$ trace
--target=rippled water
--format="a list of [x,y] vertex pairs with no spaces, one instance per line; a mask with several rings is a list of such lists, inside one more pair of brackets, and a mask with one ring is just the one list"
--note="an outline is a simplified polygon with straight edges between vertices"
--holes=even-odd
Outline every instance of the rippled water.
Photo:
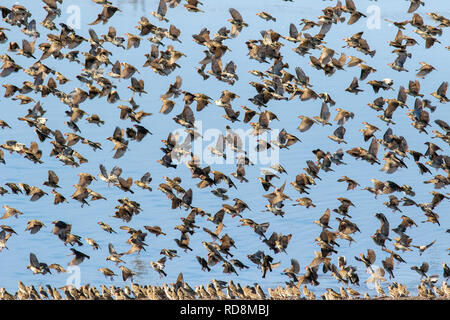
[[[141,73],[135,77],[144,79],[148,94],[134,99],[143,109],[154,114],[141,123],[153,133],[140,143],[132,142],[125,156],[117,160],[113,159],[112,143],[105,140],[117,126],[129,128],[130,122],[119,120],[119,103],[109,104],[102,100],[87,101],[81,106],[88,114],[97,113],[107,123],[100,128],[83,120],[78,123],[82,136],[101,143],[104,150],[95,152],[79,142],[74,148],[90,161],[77,168],[67,167],[49,154],[51,145],[47,142],[38,144],[43,152],[43,164],[36,165],[16,154],[5,154],[7,165],[0,167],[1,182],[23,182],[41,187],[49,169],[54,170],[60,178],[61,193],[69,199],[80,172],[99,174],[98,166],[101,162],[109,169],[116,165],[123,168],[123,177],[139,178],[148,170],[153,176],[151,193],[133,187],[135,194],[126,196],[140,203],[144,211],[126,225],[141,230],[144,225],[159,225],[168,236],[147,235],[147,251],[125,257],[126,265],[139,274],[134,279],[140,283],[161,284],[165,282],[174,282],[179,272],[183,272],[185,280],[192,285],[206,283],[213,278],[251,284],[258,282],[265,288],[282,284],[288,279],[280,273],[295,257],[303,269],[310,262],[319,248],[313,240],[320,232],[320,228],[312,223],[328,208],[338,208],[337,197],[347,197],[357,206],[349,211],[362,232],[352,235],[357,243],[340,242],[339,255],[345,255],[349,264],[357,266],[361,281],[360,292],[376,293],[363,283],[367,276],[363,265],[352,258],[370,248],[375,249],[378,266],[387,256],[369,237],[380,226],[373,213],[384,212],[393,228],[399,224],[401,213],[395,213],[381,204],[389,198],[384,195],[375,200],[366,190],[346,191],[346,185],[335,182],[342,174],[356,179],[362,187],[372,186],[370,179],[389,180],[413,186],[416,193],[414,200],[419,203],[430,202],[432,186],[422,183],[432,175],[421,176],[412,159],[405,159],[409,169],[400,169],[392,176],[380,171],[380,167],[356,160],[346,154],[344,160],[348,165],[335,167],[335,172],[320,172],[320,178],[309,196],[317,208],[292,207],[287,201],[283,218],[261,212],[267,200],[261,196],[265,193],[257,179],[260,166],[246,167],[248,183],[236,183],[239,187],[228,191],[230,199],[237,197],[247,202],[252,211],[246,211],[244,216],[259,222],[270,222],[267,236],[275,232],[293,235],[286,254],[271,255],[282,264],[264,279],[245,255],[261,250],[270,251],[248,227],[238,227],[239,220],[226,215],[224,233],[228,233],[235,241],[237,247],[231,253],[252,268],[238,272],[239,277],[223,274],[219,263],[208,273],[202,271],[194,256],[206,257],[207,251],[201,244],[202,240],[210,241],[210,236],[200,231],[191,236],[192,253],[185,253],[172,241],[180,235],[174,228],[187,213],[182,210],[171,210],[169,200],[156,189],[165,176],[181,176],[184,189],[194,188],[193,205],[213,214],[221,208],[221,202],[206,189],[197,189],[189,171],[182,163],[177,170],[164,168],[155,162],[162,157],[160,140],[179,127],[170,119],[184,107],[180,97],[171,115],[158,114],[161,104],[159,98],[179,74],[183,79],[182,90],[205,93],[216,100],[225,88],[241,96],[232,103],[235,110],[240,105],[252,106],[248,100],[256,91],[246,83],[259,80],[247,72],[252,69],[265,70],[269,67],[248,59],[245,40],[260,39],[260,30],[272,29],[286,35],[291,22],[298,24],[301,18],[315,20],[326,5],[332,5],[335,1],[230,1],[222,2],[204,0],[204,14],[189,13],[181,5],[168,11],[167,18],[181,30],[181,44],[163,41],[188,55],[177,62],[182,66],[167,77],[161,77],[149,69],[140,68],[152,46],[148,41],[143,41],[138,49],[122,50],[105,43],[105,48],[113,53],[111,60],[126,61],[138,67]],[[0,222],[14,228],[20,234],[8,240],[8,249],[0,253],[0,286],[15,290],[18,280],[35,285],[49,283],[56,286],[65,285],[68,274],[34,275],[25,267],[29,264],[29,253],[34,252],[41,261],[66,266],[71,259],[69,249],[51,233],[52,221],[61,220],[71,224],[73,234],[95,239],[102,248],[96,252],[86,244],[78,249],[92,257],[81,264],[81,283],[125,285],[119,276],[112,282],[96,270],[100,267],[109,267],[120,275],[120,271],[113,263],[105,261],[108,243],[113,243],[118,252],[128,251],[128,234],[119,228],[125,222],[112,218],[116,200],[125,196],[122,192],[99,181],[94,181],[90,188],[107,197],[108,201],[99,200],[82,209],[76,200],[54,207],[52,197],[44,197],[36,202],[30,202],[27,197],[8,194],[1,198],[0,202],[18,209],[24,213],[19,219],[11,218]],[[378,71],[366,80],[392,78],[396,89],[414,79],[420,61],[425,61],[438,69],[421,81],[421,91],[439,107],[431,115],[432,119],[450,120],[450,109],[429,96],[444,81],[448,81],[447,60],[450,52],[443,48],[450,43],[447,29],[431,49],[424,49],[424,41],[409,28],[403,33],[416,39],[420,45],[410,49],[414,57],[405,63],[409,73],[398,73],[386,66],[396,58],[386,41],[394,39],[397,29],[383,20],[380,29],[367,29],[364,19],[353,25],[333,26],[326,38],[326,46],[361,58]],[[343,91],[355,76],[359,76],[359,68],[347,68],[328,78],[308,65],[309,59],[295,54],[292,43],[284,41],[282,52],[292,74],[298,65],[308,74],[316,92],[329,92],[337,106],[355,113],[355,117],[347,122],[346,150],[356,146],[368,147],[358,130],[362,127],[361,122],[367,121],[379,127],[383,134],[387,127],[366,104],[377,97],[369,86],[359,82],[365,91],[356,96]],[[288,102],[271,100],[269,107],[281,120],[271,122],[271,128],[284,129],[303,140],[287,150],[280,151],[280,162],[288,172],[276,184],[293,181],[314,156],[311,151],[318,148],[333,152],[341,146],[326,138],[337,126],[323,128],[317,124],[304,134],[297,131],[300,114],[311,117],[320,114],[320,100],[303,102],[296,99]],[[440,217],[440,225],[420,222],[426,218],[420,209],[413,207],[401,207],[403,213],[414,219],[420,227],[407,230],[415,245],[424,245],[436,239],[436,243],[420,257],[417,251],[400,253],[408,263],[394,266],[395,281],[406,284],[413,292],[420,276],[409,268],[427,261],[430,265],[429,274],[439,274],[442,281],[442,262],[448,261],[449,234],[444,233],[449,226],[449,202],[443,201],[436,210]],[[192,41],[191,35],[206,27],[213,33],[228,23],[230,7],[237,8],[249,25],[237,38],[224,42],[232,51],[225,54],[224,61],[234,60],[240,80],[230,86],[213,78],[203,81],[194,68],[203,57],[203,48]],[[120,11],[111,19],[110,24],[94,26],[98,34],[105,34],[111,23],[121,36],[127,32],[139,34],[135,27],[141,16],[146,16],[158,26],[169,26],[154,20],[148,13],[157,9],[157,1],[137,1],[120,1]],[[20,106],[17,101],[1,98],[0,117],[14,128],[1,130],[1,143],[12,138],[27,145],[37,139],[31,128],[16,118],[24,115],[29,106]],[[394,134],[406,136],[410,149],[426,152],[424,144],[431,137],[412,128],[404,109],[398,109],[394,116]],[[89,25],[102,9],[89,0],[79,1],[65,1],[61,8],[63,14],[56,22],[68,22],[70,5],[81,4],[81,28],[76,32],[87,38]],[[46,110],[47,127],[65,132],[71,131],[64,125],[66,107],[55,97],[42,98],[29,93],[36,101],[40,100]],[[387,5],[371,1],[357,1],[358,8],[364,12],[371,5],[381,5],[381,17],[401,22],[409,18],[407,1],[392,1]],[[203,122],[203,129],[224,127],[229,123],[233,129],[249,129],[248,125],[237,123],[231,124],[221,117],[223,111],[214,105],[210,105],[195,116]],[[49,59],[43,63],[74,80],[59,88],[68,93],[75,87],[83,86],[75,77],[80,71],[80,65]],[[373,59],[351,49],[342,49],[344,43],[341,39],[362,30],[372,49],[378,50]],[[161,247],[177,249],[180,257],[166,263],[167,278],[161,279],[148,262],[159,260]],[[424,13],[433,11],[450,17],[450,8],[446,0],[430,1],[418,10],[427,24],[436,25]],[[46,16],[40,1],[21,1],[39,22]],[[46,227],[33,236],[24,231],[27,220],[42,220]],[[121,99],[126,100],[131,96],[128,79],[116,82]],[[336,281],[328,274],[319,276],[319,292],[328,287],[336,287]],[[31,79],[20,72],[3,79],[2,83],[20,84]],[[277,23],[263,21],[254,14],[265,10],[277,18]],[[97,221],[107,222],[119,233],[111,235],[98,228]],[[7,33],[10,41],[21,42],[25,35],[14,29]],[[236,168],[229,165],[213,165],[213,169],[229,174]],[[23,57],[10,54],[19,65],[28,66],[34,62]],[[196,221],[199,226],[214,229],[215,225],[199,217]],[[299,194],[287,184],[286,193],[295,199]],[[394,98],[398,91],[380,92],[386,98]],[[44,42],[49,30],[39,28],[42,37],[38,42]],[[448,154],[449,148],[441,141],[433,141]],[[11,6],[15,1],[2,1],[2,5]],[[0,48],[4,54],[8,45],[3,43]],[[408,97],[408,104],[412,107],[414,99]],[[331,107],[332,120],[337,112]],[[337,265],[337,255],[332,255],[333,261]],[[317,57],[321,54],[317,50],[312,52]],[[338,227],[333,219],[330,226]]]

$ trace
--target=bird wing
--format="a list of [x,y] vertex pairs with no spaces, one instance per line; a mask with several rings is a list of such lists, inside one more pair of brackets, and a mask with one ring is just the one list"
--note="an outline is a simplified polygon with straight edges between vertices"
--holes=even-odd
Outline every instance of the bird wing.
[[232,8],[230,8],[229,11],[233,19],[238,22],[243,22],[243,19],[241,15],[236,9]]
[[109,243],[108,245],[108,249],[110,254],[113,255],[117,254],[117,253],[112,243]]
[[30,253],[30,264],[34,267],[39,269],[40,267],[39,261],[38,260],[35,254],[34,253]]
[[164,0],[160,0],[157,11],[157,13],[161,15],[161,16],[165,16],[167,12],[167,8],[166,1]]
[[378,140],[374,137],[371,142],[368,152],[373,156],[376,157],[378,152],[379,146]]
[[220,133],[217,139],[216,146],[215,148],[220,152],[223,153],[225,149],[225,140],[223,135],[221,134]]
[[374,263],[376,259],[376,255],[374,250],[370,249],[368,249],[367,256],[367,260],[372,264]]
[[51,170],[49,170],[48,173],[48,178],[49,182],[56,184],[58,184],[59,180],[59,179],[55,172]]
[[298,35],[298,30],[295,25],[296,24],[291,23],[289,27],[289,34],[291,38],[297,39]]
[[331,115],[329,108],[327,103],[323,102],[322,105],[320,113],[320,118],[326,121],[328,121]]
[[150,183],[152,179],[151,176],[150,172],[147,172],[141,177],[140,181],[144,183]]
[[298,274],[300,270],[300,265],[298,261],[294,258],[292,258],[291,261],[291,271],[296,274]]
[[437,92],[440,96],[444,96],[446,94],[448,87],[448,82],[443,82],[439,87],[437,91]]
[[344,136],[346,131],[345,127],[341,126],[339,127],[335,130],[333,134],[340,139],[344,139]]

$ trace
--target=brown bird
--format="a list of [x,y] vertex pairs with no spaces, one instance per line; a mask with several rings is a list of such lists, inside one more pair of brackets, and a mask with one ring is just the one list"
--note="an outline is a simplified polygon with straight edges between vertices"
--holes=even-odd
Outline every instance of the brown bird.
[[70,263],[69,261],[69,266],[78,265],[83,262],[85,258],[89,259],[91,258],[87,255],[83,253],[72,248],[69,249],[71,250],[74,257],[73,259]]
[[228,21],[232,24],[231,37],[235,38],[236,37],[237,37],[242,30],[243,27],[248,27],[248,24],[244,22],[244,21],[240,13],[235,9],[230,7],[229,12],[232,17],[232,19],[228,19]]
[[3,205],[2,208],[4,208],[6,210],[2,217],[0,219],[5,219],[14,216],[17,218],[18,218],[18,216],[23,214],[22,212],[14,208],[10,207],[6,205]]
[[113,277],[118,275],[114,273],[111,269],[107,268],[99,268],[98,271],[100,271],[103,275],[104,273],[105,277],[110,277],[111,281],[115,280],[113,278]]
[[334,141],[338,142],[338,144],[343,143],[347,144],[347,143],[344,139],[344,137],[346,130],[343,126],[339,126],[333,133],[333,135],[329,135],[328,138]]
[[153,227],[148,226],[144,226],[145,229],[154,234],[157,236],[162,235],[166,235],[166,233],[162,232],[162,229],[158,226],[151,226]]
[[[188,11],[193,12],[205,12],[197,7],[199,4],[203,5],[201,4],[203,3],[198,0],[187,0],[187,4],[184,4],[184,6]],[[176,0],[174,1],[178,1],[178,2],[180,1]]]
[[354,180],[346,176],[342,176],[341,178],[336,181],[341,182],[346,182],[348,184],[347,188],[347,192],[348,190],[352,190],[354,189],[358,186],[360,186],[361,185]]
[[319,220],[312,221],[316,224],[320,226],[325,229],[326,228],[330,229],[331,227],[327,224],[329,224],[330,214],[330,209],[328,208],[323,214]]
[[358,79],[355,77],[354,77],[349,87],[344,90],[351,93],[359,94],[357,93],[361,92],[365,90],[359,89]]
[[269,203],[273,205],[283,201],[286,199],[292,200],[290,197],[283,193],[286,183],[285,181],[282,186],[280,188],[276,188],[275,191],[269,194],[265,195],[263,195],[264,197],[269,199]]
[[305,116],[302,115],[297,117],[303,120],[302,121],[298,127],[297,129],[302,132],[304,132],[310,129],[313,124],[316,123],[314,120],[306,116]]
[[96,241],[94,239],[90,238],[85,238],[85,240],[88,244],[92,246],[94,250],[98,250],[100,247]]
[[391,278],[395,278],[394,273],[393,275],[394,264],[393,259],[393,255],[391,255],[391,256],[382,261],[383,266],[385,270],[389,273],[390,277]]
[[268,21],[272,20],[272,21],[276,22],[276,18],[275,18],[268,13],[263,11],[263,12],[256,13],[256,15],[265,20]]
[[407,13],[412,13],[418,9],[421,5],[423,6],[426,4],[423,1],[419,0],[410,0],[411,3],[409,8],[408,9]]
[[431,93],[431,95],[438,99],[442,103],[446,103],[450,101],[449,98],[446,97],[446,93],[448,88],[448,82],[443,82],[439,87],[436,92]]
[[166,0],[160,0],[158,7],[156,12],[153,11],[149,13],[157,18],[160,22],[161,21],[169,22],[169,21],[165,16],[167,12],[167,7]]
[[376,259],[376,255],[374,250],[370,249],[367,250],[367,255],[365,256],[362,252],[360,255],[360,259],[359,257],[355,257],[355,260],[363,262],[365,264],[366,268],[368,268],[372,271],[373,271],[372,267],[371,267],[374,263]]
[[118,11],[120,12],[121,10],[117,7],[107,4],[103,4],[103,8],[101,13],[97,16],[96,20],[95,20],[88,25],[95,25],[101,22],[104,24],[106,24],[113,15]]
[[433,245],[435,244],[436,240],[435,240],[430,243],[426,245],[421,246],[411,245],[411,246],[416,248],[419,249],[420,253],[421,256],[422,254],[422,253]]
[[314,116],[313,119],[321,123],[323,126],[328,125],[332,125],[329,121],[331,114],[329,110],[328,105],[327,103],[323,102],[322,105],[321,109],[320,114],[319,116]]
[[30,231],[31,234],[34,234],[38,232],[41,228],[45,226],[41,221],[37,220],[31,220],[27,222],[27,226],[25,230],[28,231]]
[[307,208],[311,207],[309,206],[316,207],[315,203],[314,205],[311,199],[307,197],[302,197],[304,198],[299,198],[295,200],[299,203],[295,204],[292,205],[294,206],[299,205],[303,206],[307,206],[305,207]]
[[180,248],[184,249],[185,252],[187,252],[187,250],[193,251],[193,249],[189,247],[189,243],[190,241],[189,237],[187,233],[182,233],[180,239],[174,239],[174,240]]
[[52,188],[60,188],[59,184],[58,186],[59,179],[55,172],[52,170],[48,170],[48,180],[42,184]]
[[415,75],[418,77],[423,79],[427,75],[436,69],[432,66],[431,65],[424,62],[420,62],[421,68],[417,70],[419,72]]
[[115,159],[122,157],[125,153],[128,148],[128,141],[124,139],[124,130],[119,128],[120,127],[116,127],[112,137],[109,137],[106,139],[114,143],[114,147],[113,150],[117,150],[116,151],[113,157]]

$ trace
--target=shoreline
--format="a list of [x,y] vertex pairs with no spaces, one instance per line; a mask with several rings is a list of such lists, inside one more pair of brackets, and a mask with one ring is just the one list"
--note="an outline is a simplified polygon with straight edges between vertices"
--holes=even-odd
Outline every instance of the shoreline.
[[306,285],[295,284],[288,284],[284,287],[268,288],[267,293],[256,283],[254,287],[246,285],[242,287],[239,283],[235,284],[231,281],[227,283],[222,283],[213,280],[205,286],[201,285],[194,289],[181,279],[174,284],[165,284],[161,286],[143,285],[133,283],[129,286],[120,287],[101,285],[97,288],[88,284],[79,287],[78,289],[72,285],[68,285],[58,288],[48,285],[36,287],[32,285],[28,286],[19,281],[17,292],[10,292],[0,287],[0,300],[181,300],[185,301],[200,300],[224,300],[228,301],[271,300],[450,300],[450,288],[445,281],[439,286],[421,284],[417,286],[418,292],[412,295],[407,289],[400,284],[392,284],[388,286],[386,292],[380,287],[377,288],[378,295],[361,294],[352,288],[339,287],[339,293],[328,287],[322,295],[315,295]]

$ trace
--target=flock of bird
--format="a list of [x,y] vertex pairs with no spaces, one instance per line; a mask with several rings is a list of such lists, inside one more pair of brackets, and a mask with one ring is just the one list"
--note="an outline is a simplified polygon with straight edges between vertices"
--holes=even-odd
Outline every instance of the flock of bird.
[[[287,173],[282,164],[273,165],[258,178],[267,213],[283,218],[286,204],[313,208],[317,206],[307,195],[314,193],[317,180],[351,161],[361,160],[389,174],[408,168],[433,177],[422,182],[434,186],[429,203],[416,203],[413,186],[398,184],[387,177],[384,181],[372,179],[373,185],[363,188],[375,197],[387,195],[389,200],[382,203],[395,214],[405,207],[414,207],[424,215],[423,222],[436,224],[436,240],[446,236],[437,211],[439,205],[448,207],[450,194],[443,191],[450,183],[450,156],[444,154],[450,144],[450,125],[443,119],[431,119],[433,112],[450,101],[447,95],[448,81],[437,84],[433,93],[420,92],[420,80],[412,79],[406,87],[400,85],[396,90],[392,79],[369,80],[367,88],[361,82],[378,71],[366,63],[377,54],[360,32],[343,39],[349,51],[362,53],[364,59],[346,55],[326,46],[326,36],[330,29],[345,24],[351,25],[368,17],[357,9],[352,0],[325,7],[317,21],[300,19],[300,32],[294,22],[289,25],[289,34],[281,34],[270,29],[261,31],[261,38],[245,40],[249,58],[259,62],[262,70],[249,70],[256,79],[248,84],[257,92],[247,100],[254,106],[242,106],[244,117],[231,104],[239,95],[225,89],[216,100],[201,92],[193,93],[184,90],[181,75],[161,96],[161,114],[169,115],[178,103],[176,99],[182,96],[183,112],[170,118],[186,131],[187,137],[182,141],[177,134],[169,133],[161,145],[162,156],[158,163],[167,168],[167,177],[154,191],[151,172],[145,172],[140,179],[125,178],[119,165],[109,169],[99,163],[99,172],[81,173],[70,197],[62,191],[56,171],[48,170],[48,178],[41,187],[22,183],[7,182],[0,186],[0,195],[28,196],[31,202],[53,194],[55,206],[74,200],[83,208],[107,197],[91,189],[92,182],[100,180],[123,192],[113,217],[128,223],[134,216],[146,212],[131,197],[140,188],[145,192],[162,192],[174,211],[183,209],[189,212],[175,228],[180,232],[179,238],[169,241],[150,265],[162,278],[166,276],[165,264],[185,254],[194,255],[202,271],[208,272],[217,265],[221,265],[225,274],[238,274],[239,269],[258,268],[263,279],[281,265],[275,261],[279,253],[285,253],[294,234],[266,233],[270,223],[254,221],[245,199],[234,198],[232,204],[227,204],[229,188],[239,189],[239,184],[257,182],[246,175],[245,167],[253,165],[244,150],[241,138],[230,125],[237,122],[251,125],[254,137],[269,131],[271,123],[276,119],[276,101],[321,101],[320,115],[311,118],[300,114],[299,134],[315,125],[334,126],[330,121],[332,111],[337,128],[328,138],[340,145],[345,144],[346,124],[355,114],[338,107],[330,94],[315,92],[305,69],[295,66],[295,74],[290,73],[281,53],[291,44],[301,59],[309,60],[309,65],[329,76],[342,70],[359,70],[345,91],[352,95],[373,88],[375,94],[399,91],[393,98],[378,97],[367,104],[387,126],[386,131],[366,121],[360,131],[369,146],[329,151],[315,149],[303,170],[288,184],[301,196],[295,200],[286,193],[286,182],[276,187],[275,181]],[[16,4],[9,8],[0,6],[3,24],[0,28],[0,43],[8,43],[7,51],[0,56],[2,64],[0,75],[5,99],[19,100],[21,105],[35,105],[19,117],[37,136],[30,146],[15,140],[1,141],[0,162],[7,167],[9,162],[21,156],[30,161],[30,165],[45,166],[46,157],[56,157],[68,169],[81,166],[89,160],[74,149],[80,141],[99,153],[108,148],[97,138],[83,136],[77,123],[82,120],[100,127],[105,124],[100,114],[89,114],[82,109],[85,101],[96,99],[120,109],[120,118],[131,125],[125,129],[117,126],[108,140],[115,151],[113,159],[126,157],[129,144],[154,145],[149,136],[153,134],[141,121],[152,114],[143,110],[133,98],[146,94],[143,70],[150,69],[159,76],[167,76],[181,67],[176,62],[186,56],[180,38],[181,30],[169,20],[169,10],[181,4],[181,0],[160,0],[157,10],[137,22],[138,34],[125,33],[123,38],[114,27],[114,16],[121,10],[108,0],[96,0],[100,13],[90,25],[88,38],[64,23],[57,23],[63,0],[42,0],[48,16],[38,23],[26,7]],[[354,287],[359,284],[358,270],[367,270],[379,296],[403,297],[411,295],[404,285],[394,281],[385,291],[380,284],[395,277],[396,263],[407,263],[399,254],[416,250],[420,255],[436,243],[416,244],[408,234],[408,229],[421,226],[404,213],[400,225],[392,229],[387,215],[380,212],[374,214],[380,225],[370,237],[387,255],[378,258],[372,248],[350,260],[337,252],[344,242],[352,243],[354,234],[361,232],[349,213],[355,205],[349,198],[339,197],[340,207],[325,210],[320,219],[313,221],[319,227],[315,241],[320,248],[302,273],[298,260],[292,256],[291,265],[282,270],[287,282],[285,287],[269,288],[267,295],[258,283],[253,287],[218,280],[192,289],[180,274],[176,283],[161,286],[141,285],[133,282],[134,271],[124,265],[126,256],[146,251],[148,234],[163,238],[167,235],[160,226],[142,226],[142,230],[124,226],[119,228],[129,234],[129,251],[118,253],[112,242],[115,231],[107,222],[99,221],[98,226],[108,233],[108,266],[99,266],[98,271],[111,280],[119,276],[132,283],[124,288],[101,285],[101,291],[90,285],[62,287],[63,297],[54,286],[26,286],[20,281],[16,294],[0,288],[0,299],[263,299],[317,298],[309,288],[320,285],[320,273],[330,273],[341,287],[338,293],[329,287],[321,297],[325,299],[345,299],[363,297]],[[205,27],[191,37],[205,55],[196,69],[200,80],[214,78],[228,86],[241,85],[234,61],[224,62],[230,49],[228,43],[238,41],[243,28],[252,28],[237,9],[230,8],[228,23],[213,34]],[[394,40],[388,42],[397,58],[387,65],[395,72],[406,72],[414,47],[430,47],[442,45],[439,39],[450,25],[450,20],[436,13],[427,13],[436,25],[427,25],[417,10],[426,4],[422,1],[410,0],[409,19],[405,21],[390,21],[398,30]],[[202,137],[196,130],[195,121],[211,103],[223,108],[225,117],[230,123],[210,151],[214,156],[226,158],[228,148],[236,157],[235,171],[223,173],[201,163],[200,159],[191,151],[192,142]],[[70,248],[73,257],[68,266],[79,265],[91,255],[84,242],[96,250],[105,251],[95,240],[72,233],[72,224],[65,219],[53,221],[52,234]],[[450,297],[446,282],[450,275],[450,268],[443,262],[443,275],[430,275],[428,262],[410,268],[421,276],[416,295],[425,298]],[[256,233],[265,249],[247,255],[245,262],[236,258],[237,247],[243,248],[245,244],[236,243],[226,232],[226,219],[239,219],[241,225]],[[221,201],[217,213],[210,213],[194,205],[193,190],[173,172],[185,169],[176,164],[183,161],[199,189],[209,188]],[[426,135],[434,134],[421,150],[412,150],[405,137],[395,134],[394,112],[404,108],[413,128]],[[65,107],[65,129],[47,128],[45,98],[50,95],[58,98]],[[297,143],[309,144],[283,129],[275,140],[258,139],[257,152],[278,148],[284,152]],[[115,60],[108,48],[131,51],[148,40],[150,49],[142,66]],[[65,267],[56,263],[46,264],[31,251],[28,269],[35,274],[66,273]],[[73,80],[64,76],[64,67],[54,70],[46,65],[47,58],[78,66],[81,72]],[[0,234],[0,251],[21,236],[11,227],[2,223]],[[190,238],[195,233],[202,233],[206,255],[191,253]],[[184,6],[188,15],[207,14],[198,0],[186,0]],[[28,215],[19,208],[3,205],[5,210],[0,219],[24,218]],[[429,77],[436,67],[421,61],[415,78]],[[25,231],[36,235],[46,224],[35,219],[27,222]],[[350,191],[361,186],[354,178],[343,176],[338,180]],[[17,42],[7,38],[12,29],[20,30],[25,38]],[[23,75],[23,84],[6,83],[8,76],[17,73]],[[109,33],[98,36],[94,26],[109,23]],[[81,86],[70,92],[63,91],[68,81],[79,81]],[[13,55],[22,55],[32,63],[28,66],[17,64]],[[270,23],[277,21],[270,13],[260,12],[258,16]],[[209,222],[214,228],[199,227],[195,222],[201,219]],[[50,155],[43,155],[41,144],[51,144]],[[47,42],[36,42],[43,37],[38,25],[47,30]],[[129,84],[124,92],[117,91],[120,80]],[[0,120],[1,129],[13,130],[6,121]],[[411,38],[411,32],[418,34],[424,42]],[[380,144],[386,150],[382,158],[379,153]],[[128,101],[120,98],[126,94],[132,95]],[[329,224],[337,220],[336,229]],[[382,266],[374,267],[377,259]]]

